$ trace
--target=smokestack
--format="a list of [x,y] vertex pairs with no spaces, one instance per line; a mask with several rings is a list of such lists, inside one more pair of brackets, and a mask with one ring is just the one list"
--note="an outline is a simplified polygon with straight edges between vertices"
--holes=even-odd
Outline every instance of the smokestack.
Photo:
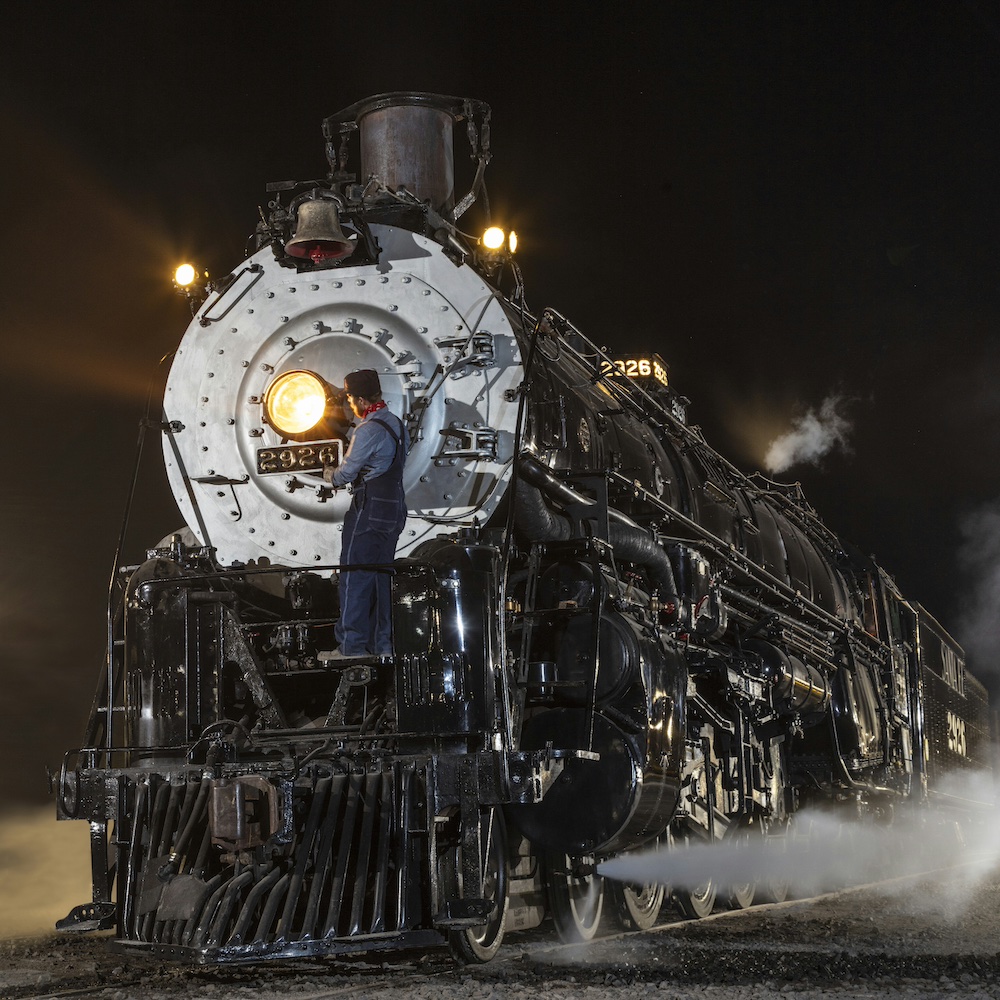
[[454,207],[454,123],[469,119],[476,114],[483,116],[482,137],[485,145],[488,106],[476,100],[415,92],[393,92],[368,98],[328,118],[324,123],[324,132],[328,139],[356,128],[360,133],[361,173],[357,179],[364,185],[372,174],[393,191],[403,187],[440,214],[447,214]]
[[[422,201],[429,201],[432,208],[439,212],[451,210],[454,200],[453,115],[441,108],[422,103],[380,104],[381,98],[374,98],[371,107],[362,106],[357,119],[360,131],[362,182],[374,173],[392,190],[404,187]],[[388,95],[403,100],[418,98],[423,99],[429,95]]]

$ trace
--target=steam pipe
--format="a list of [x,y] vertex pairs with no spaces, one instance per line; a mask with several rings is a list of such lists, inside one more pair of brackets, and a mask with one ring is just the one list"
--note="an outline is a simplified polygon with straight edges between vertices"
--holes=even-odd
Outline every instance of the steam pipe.
[[678,595],[672,565],[666,552],[640,528],[633,528],[613,521],[609,526],[609,538],[616,555],[628,561],[644,565],[662,595],[674,598]]
[[551,511],[545,503],[540,491],[524,479],[519,479],[516,484],[515,504],[516,512],[516,525],[529,540],[546,540],[563,541],[571,537],[572,531],[568,518]]
[[[530,540],[568,540],[572,535],[572,527],[568,518],[551,510],[544,501],[543,493],[566,505],[579,504],[595,506],[595,502],[584,496],[559,479],[533,456],[522,455],[519,464],[520,477],[517,482],[515,495],[516,523]],[[619,511],[609,507],[609,540],[617,558],[645,566],[660,594],[676,597],[677,591],[672,565],[666,552],[637,524]]]
[[[576,504],[587,506],[596,506],[596,501],[579,493],[558,477],[534,456],[523,452],[519,461],[519,470],[522,477],[552,498],[566,506]],[[643,531],[638,524],[619,511],[609,507],[608,512],[609,520]]]

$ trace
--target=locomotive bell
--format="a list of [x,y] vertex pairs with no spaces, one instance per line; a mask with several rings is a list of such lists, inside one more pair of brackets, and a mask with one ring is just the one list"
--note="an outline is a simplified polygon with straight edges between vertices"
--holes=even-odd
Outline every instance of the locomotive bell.
[[328,198],[306,200],[298,206],[295,234],[285,245],[286,252],[291,256],[310,259],[315,263],[344,259],[354,252],[355,244],[345,236],[340,224],[339,214],[336,202]]

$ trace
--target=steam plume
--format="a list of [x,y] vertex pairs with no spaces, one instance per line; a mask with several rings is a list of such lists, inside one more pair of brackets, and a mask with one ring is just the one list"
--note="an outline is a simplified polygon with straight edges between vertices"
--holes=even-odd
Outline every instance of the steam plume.
[[959,551],[959,561],[971,584],[966,588],[972,595],[965,603],[965,609],[959,620],[959,636],[970,657],[971,665],[981,674],[1000,674],[1000,566],[1000,501],[980,507],[968,516],[961,525],[963,541]]
[[771,474],[784,472],[793,465],[803,462],[814,464],[839,444],[843,449],[848,450],[847,436],[852,426],[841,410],[847,401],[842,395],[831,395],[824,400],[818,412],[811,408],[802,416],[795,418],[792,429],[772,441],[764,459],[765,466]]
[[[918,823],[899,821],[887,826],[841,821],[826,811],[808,810],[794,816],[788,837],[776,843],[727,841],[624,855],[598,864],[598,871],[603,877],[640,884],[657,883],[675,890],[693,890],[713,879],[723,897],[727,886],[755,882],[766,887],[767,883],[784,882],[793,897],[804,897],[856,884],[941,868],[942,864],[960,863],[947,881],[935,903],[950,915],[957,915],[969,900],[974,883],[994,873],[1000,863],[1000,829],[992,773],[971,773],[948,778],[938,787],[951,795],[983,804],[977,822],[958,824],[956,813],[930,808]],[[888,884],[886,892],[898,891]]]

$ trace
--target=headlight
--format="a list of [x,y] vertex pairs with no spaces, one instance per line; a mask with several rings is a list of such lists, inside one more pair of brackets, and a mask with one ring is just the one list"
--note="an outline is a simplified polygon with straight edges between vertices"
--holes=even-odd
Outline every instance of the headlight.
[[498,227],[489,227],[483,234],[481,240],[483,246],[489,250],[498,250],[502,248],[506,239],[506,235],[502,229]]
[[264,397],[264,409],[268,422],[280,433],[286,436],[301,434],[316,426],[326,414],[328,399],[328,386],[322,378],[314,373],[301,370],[296,370],[281,374],[269,386]]
[[196,269],[191,263],[183,263],[176,268],[174,275],[174,282],[176,286],[185,287],[191,285],[199,275]]
[[507,231],[500,227],[492,226],[484,231],[479,240],[480,246],[491,255],[498,254],[506,249],[507,253],[512,254],[516,252],[518,240],[516,232],[512,230]]

